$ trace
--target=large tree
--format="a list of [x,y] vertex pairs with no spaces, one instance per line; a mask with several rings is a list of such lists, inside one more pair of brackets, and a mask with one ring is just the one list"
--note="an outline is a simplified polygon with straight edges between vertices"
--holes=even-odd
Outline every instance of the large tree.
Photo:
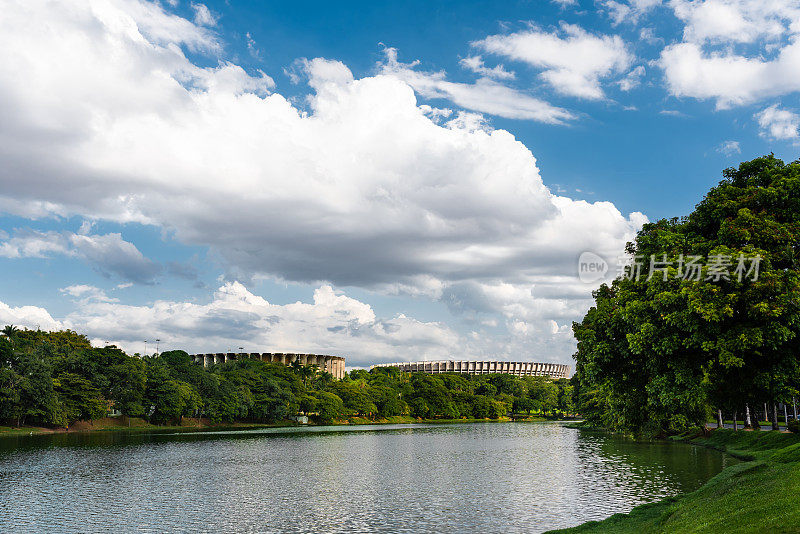
[[789,398],[797,386],[800,318],[800,276],[798,270],[800,239],[800,163],[786,164],[770,155],[724,171],[724,180],[711,190],[687,218],[662,220],[645,225],[627,249],[632,263],[626,273],[594,293],[595,305],[574,329],[578,344],[576,359],[584,410],[592,420],[610,427],[660,432],[704,424],[711,408],[742,412],[747,401],[773,402]]

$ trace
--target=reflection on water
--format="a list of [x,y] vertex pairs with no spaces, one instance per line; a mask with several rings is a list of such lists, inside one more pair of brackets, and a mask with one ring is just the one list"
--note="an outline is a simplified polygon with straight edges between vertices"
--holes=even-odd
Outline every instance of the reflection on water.
[[191,531],[224,532],[535,532],[572,525],[626,511],[639,504],[695,489],[734,460],[712,450],[674,443],[643,443],[598,433],[568,429],[556,423],[454,424],[450,425],[380,425],[365,427],[317,427],[228,432],[67,434],[0,439],[0,532]]

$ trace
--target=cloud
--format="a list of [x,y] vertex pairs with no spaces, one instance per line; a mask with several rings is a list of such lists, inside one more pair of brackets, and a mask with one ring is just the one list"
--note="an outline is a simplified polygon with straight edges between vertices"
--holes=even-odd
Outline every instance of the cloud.
[[[273,304],[247,290],[241,283],[230,282],[219,288],[207,304],[159,300],[150,305],[132,306],[107,299],[102,292],[89,286],[76,286],[63,291],[77,297],[77,309],[64,319],[63,324],[99,340],[109,340],[130,352],[141,352],[143,340],[160,338],[162,348],[178,348],[192,352],[225,352],[243,346],[246,352],[295,352],[346,355],[348,366],[367,366],[377,362],[387,362],[413,358],[449,358],[461,353],[465,342],[457,334],[441,323],[419,321],[401,314],[388,318],[378,318],[369,305],[335,291],[330,286],[324,285],[315,290],[312,303],[296,302],[283,305]],[[0,303],[0,319],[3,309]]]
[[551,2],[558,5],[563,9],[567,7],[575,6],[579,5],[577,0],[551,0]]
[[82,303],[86,304],[90,302],[105,302],[110,303],[119,301],[118,299],[108,297],[103,290],[94,286],[82,284],[78,284],[59,289],[59,291],[64,294],[80,300]]
[[605,99],[600,80],[622,72],[629,66],[633,58],[620,36],[594,35],[577,26],[562,23],[560,29],[550,33],[537,28],[509,34],[493,35],[472,43],[476,47],[493,54],[524,62],[534,67],[544,69],[539,77],[562,94],[589,99]]
[[513,119],[533,120],[550,124],[561,124],[573,120],[577,117],[569,111],[501,84],[489,78],[484,77],[479,79],[473,84],[460,83],[447,81],[443,72],[429,73],[416,70],[417,63],[404,64],[397,60],[397,50],[390,48],[386,48],[386,62],[381,65],[381,72],[385,75],[389,75],[406,83],[422,96],[431,99],[442,98],[450,101],[457,105],[470,110]]
[[489,78],[502,79],[510,80],[515,78],[514,72],[506,71],[502,64],[491,68],[486,67],[481,56],[469,56],[460,60],[459,64],[463,67],[473,72]]
[[[157,4],[131,1],[96,3],[13,3],[0,19],[0,115],[0,209],[23,217],[78,216],[124,224],[135,221],[156,226],[184,244],[208,247],[227,269],[227,280],[271,279],[441,298],[447,289],[469,283],[489,287],[509,285],[530,296],[529,309],[546,309],[547,299],[564,300],[563,309],[577,310],[575,302],[588,296],[591,288],[558,283],[575,279],[575,259],[583,250],[620,251],[643,222],[642,214],[623,215],[609,202],[589,203],[555,195],[544,185],[533,153],[506,130],[488,128],[474,112],[559,124],[575,119],[574,114],[483,77],[474,84],[448,82],[442,73],[420,72],[414,64],[401,64],[390,48],[378,74],[357,79],[343,63],[319,58],[299,63],[310,87],[307,99],[290,100],[273,90],[272,78],[221,60],[216,66],[200,67],[187,58],[185,50],[205,48],[213,57],[220,49],[207,29],[164,12]],[[62,235],[40,237],[40,254],[75,254],[103,271],[139,282],[153,277],[153,265],[118,235]],[[97,332],[111,325],[136,332],[168,309],[175,316],[161,328],[179,328],[182,303],[155,303],[149,307],[126,307],[115,302],[101,321],[88,311],[80,324]],[[506,337],[476,336],[458,349],[475,354],[509,354],[552,349],[554,358],[568,358],[572,341],[569,336],[553,345],[515,330]],[[567,26],[553,42],[568,52],[561,69],[591,83],[604,77],[604,68],[586,65],[571,42],[616,43],[615,38],[591,36]],[[368,328],[383,334],[384,345],[451,336],[446,331],[397,316]],[[469,111],[446,115],[418,104],[417,96],[446,99]],[[526,332],[550,332],[551,321],[568,325],[568,319],[524,312],[524,321],[534,323]],[[249,309],[228,322],[242,333],[261,319]],[[202,316],[205,328],[214,329],[216,309]],[[389,335],[399,324],[406,338]],[[426,354],[446,354],[444,349],[430,349]],[[300,339],[312,340],[313,329]]]
[[[766,2],[759,0],[708,0],[701,2],[689,2],[685,0],[673,0],[670,4],[678,18],[684,21],[683,42],[671,44],[662,51],[658,63],[664,71],[668,90],[674,96],[716,100],[716,108],[723,109],[743,105],[800,90],[800,8],[796,2],[777,0]],[[748,43],[748,47],[736,46]]]
[[152,283],[154,277],[162,271],[160,265],[145,257],[132,243],[125,241],[119,233],[86,235],[67,232],[22,230],[17,232],[14,236],[0,242],[0,257],[12,259],[27,258],[44,258],[56,255],[64,255],[79,258],[90,264],[102,274],[107,276],[116,275],[126,280],[141,283]]
[[716,99],[717,109],[724,109],[757,101],[765,98],[787,94],[800,90],[800,41],[796,41],[780,49],[776,57],[769,59],[758,57],[750,58],[725,52],[716,52],[706,53],[696,43],[681,43],[668,46],[662,51],[659,63],[664,70],[668,88],[671,94],[681,97],[685,96],[701,99]]
[[43,308],[35,306],[28,306],[12,307],[0,300],[0,325],[12,325],[22,328],[49,330],[57,330],[63,328],[63,324],[55,319]]
[[639,35],[639,39],[650,44],[655,44],[661,42],[663,43],[663,39],[656,36],[656,32],[655,28],[651,27],[645,27],[640,30]]
[[784,109],[780,109],[777,104],[769,107],[755,114],[755,116],[760,128],[760,135],[765,138],[775,140],[797,140],[800,136],[800,115]]
[[194,281],[198,280],[199,274],[197,268],[190,264],[180,262],[170,261],[166,263],[166,270],[168,274],[187,280]]
[[644,77],[646,72],[643,66],[639,65],[633,69],[623,78],[619,82],[620,89],[624,91],[629,91],[639,86],[643,77]]
[[246,35],[246,42],[248,51],[252,58],[258,60],[262,59],[261,55],[261,51],[258,49],[257,44],[249,32]]
[[759,39],[776,40],[789,33],[795,34],[800,32],[800,7],[794,0],[706,0],[702,1],[672,0],[668,3],[677,17],[684,22],[684,40],[697,43],[710,42],[729,42],[752,43]]
[[215,26],[217,22],[217,19],[205,4],[191,2],[191,8],[195,11],[194,23],[203,26]]
[[741,153],[740,142],[732,140],[726,140],[716,147],[716,151],[726,156],[730,156]]
[[[345,356],[349,367],[368,366],[376,363],[422,359],[472,358],[519,359],[525,354],[535,354],[538,361],[566,361],[562,355],[575,349],[569,325],[574,312],[566,303],[556,299],[542,301],[537,310],[527,310],[530,291],[501,284],[480,287],[468,285],[451,290],[447,296],[471,301],[465,307],[476,308],[479,300],[486,309],[504,308],[505,322],[509,335],[498,343],[476,330],[460,333],[439,322],[424,322],[400,313],[390,317],[379,317],[369,305],[324,285],[315,290],[311,302],[275,304],[251,292],[238,282],[228,282],[215,291],[208,303],[158,300],[148,305],[128,305],[106,297],[102,291],[91,286],[72,286],[61,291],[75,299],[76,309],[60,321],[55,321],[43,308],[25,307],[25,313],[3,314],[7,307],[0,301],[0,322],[6,317],[14,318],[14,324],[73,329],[85,333],[98,344],[108,341],[131,353],[143,351],[143,340],[161,339],[161,350],[180,349],[193,353],[237,351],[240,346],[247,352],[292,352],[328,354]],[[497,328],[497,322],[490,318],[482,321],[481,327]],[[542,319],[550,316],[549,307],[558,311],[554,318]],[[525,314],[519,315],[516,307],[525,309]]]
[[661,4],[661,0],[624,0],[620,1],[614,0],[600,0],[600,5],[612,20],[614,25],[618,25],[624,22],[634,24],[638,23],[639,19],[652,9]]

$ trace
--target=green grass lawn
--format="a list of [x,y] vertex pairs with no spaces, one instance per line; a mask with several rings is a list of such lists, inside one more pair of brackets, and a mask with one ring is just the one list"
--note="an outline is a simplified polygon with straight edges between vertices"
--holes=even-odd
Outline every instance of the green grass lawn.
[[692,442],[726,451],[747,461],[727,468],[695,492],[635,508],[628,514],[617,514],[603,521],[586,523],[577,527],[553,532],[571,533],[800,533],[800,435],[768,431],[754,432],[715,430],[708,439],[697,439]]
[[[707,425],[711,428],[716,428],[717,420],[709,420]],[[772,423],[769,421],[759,421],[759,426],[771,426]],[[745,420],[737,420],[738,425],[744,428]],[[779,421],[779,427],[785,427],[787,424],[783,421]],[[733,424],[733,420],[724,420],[723,423],[726,424]]]

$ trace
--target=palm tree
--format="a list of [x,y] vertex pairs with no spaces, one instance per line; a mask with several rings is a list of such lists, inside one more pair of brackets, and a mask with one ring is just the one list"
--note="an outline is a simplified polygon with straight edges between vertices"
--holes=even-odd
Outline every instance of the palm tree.
[[19,329],[13,325],[7,325],[2,329],[1,333],[13,343],[14,338],[19,331]]
[[318,369],[318,365],[313,364],[311,365],[301,365],[298,367],[296,369],[302,380],[305,388],[308,384],[308,379],[314,377],[317,373]]

